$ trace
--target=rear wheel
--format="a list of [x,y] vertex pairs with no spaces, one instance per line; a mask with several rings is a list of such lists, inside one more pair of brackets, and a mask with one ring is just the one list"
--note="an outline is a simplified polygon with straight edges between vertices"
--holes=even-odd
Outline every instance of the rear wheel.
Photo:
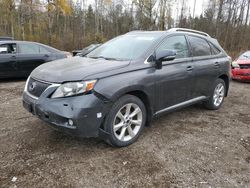
[[107,142],[112,145],[118,147],[122,147],[127,146],[135,142],[141,133],[145,125],[146,119],[146,110],[144,105],[142,101],[138,98],[132,95],[125,95],[115,102],[111,110],[106,119],[105,124],[106,129],[109,134],[109,136]]
[[226,92],[226,88],[225,83],[222,79],[217,79],[215,82],[213,92],[209,100],[205,102],[204,101],[204,106],[208,109],[212,110],[216,110],[220,108],[224,100]]

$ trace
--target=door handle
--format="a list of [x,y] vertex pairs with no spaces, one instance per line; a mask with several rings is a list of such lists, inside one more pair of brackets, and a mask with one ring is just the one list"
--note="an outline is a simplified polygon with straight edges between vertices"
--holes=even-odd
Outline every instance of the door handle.
[[47,54],[45,54],[44,57],[49,57],[49,55]]
[[12,56],[10,57],[12,58],[16,58],[16,56],[14,55]]
[[220,67],[220,66],[219,62],[215,62],[214,65],[216,67]]
[[192,71],[193,70],[193,66],[188,66],[187,69],[187,71]]

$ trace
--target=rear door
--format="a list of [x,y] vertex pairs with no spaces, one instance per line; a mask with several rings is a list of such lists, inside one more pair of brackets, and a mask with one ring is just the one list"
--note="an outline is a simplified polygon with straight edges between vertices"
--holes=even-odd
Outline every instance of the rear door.
[[184,35],[176,35],[172,36],[168,36],[163,42],[155,51],[164,49],[169,50],[175,50],[177,53],[176,60],[163,62],[163,67],[155,72],[156,97],[155,101],[157,101],[157,111],[158,111],[183,102],[190,99],[190,92],[193,86],[194,72],[194,68],[187,41]]
[[18,49],[17,62],[18,70],[24,75],[22,76],[27,76],[38,66],[48,61],[49,57],[49,54],[43,53],[40,52],[40,47],[38,44],[32,43],[23,43],[23,42],[18,44]]
[[195,74],[195,92],[193,93],[194,97],[203,96],[208,96],[211,88],[212,88],[213,84],[219,75],[220,68],[220,64],[218,61],[218,56],[214,54],[209,43],[205,38],[191,35],[187,35],[192,51],[193,61],[195,65],[196,69]]
[[2,43],[0,46],[0,77],[3,78],[18,76],[17,73],[17,67],[16,62],[17,64],[16,57],[16,43]]

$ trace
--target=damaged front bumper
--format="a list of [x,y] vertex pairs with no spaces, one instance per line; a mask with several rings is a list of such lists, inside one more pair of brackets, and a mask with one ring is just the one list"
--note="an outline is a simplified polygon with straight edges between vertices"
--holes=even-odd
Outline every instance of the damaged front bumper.
[[54,92],[55,88],[48,88],[38,99],[28,93],[27,91],[24,91],[23,96],[23,106],[30,112],[39,118],[46,122],[51,126],[57,130],[65,132],[75,136],[82,137],[97,137],[99,136],[104,137],[106,133],[103,131],[102,126],[105,117],[111,106],[93,94],[84,95],[64,98],[60,98],[54,99],[50,98],[50,94]]
[[236,80],[249,81],[250,81],[250,69],[240,69],[234,68],[236,69],[232,69],[232,78]]

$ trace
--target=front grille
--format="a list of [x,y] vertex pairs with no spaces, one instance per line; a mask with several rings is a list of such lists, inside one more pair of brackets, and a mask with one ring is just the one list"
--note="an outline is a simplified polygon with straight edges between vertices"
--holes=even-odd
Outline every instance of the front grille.
[[239,74],[236,75],[243,76],[250,76],[250,73],[241,73]]
[[241,69],[250,69],[250,64],[241,64],[239,65]]
[[41,95],[51,84],[46,83],[39,81],[36,80],[32,78],[30,78],[27,86],[27,91],[32,95],[36,97],[40,97]]

